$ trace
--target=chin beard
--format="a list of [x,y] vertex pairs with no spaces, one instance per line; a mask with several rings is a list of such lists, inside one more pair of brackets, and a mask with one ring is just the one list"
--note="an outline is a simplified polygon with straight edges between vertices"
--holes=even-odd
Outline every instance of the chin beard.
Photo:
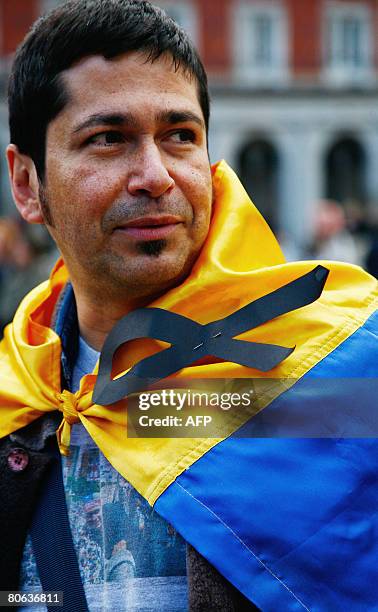
[[140,242],[138,243],[137,247],[140,253],[150,256],[154,257],[158,257],[165,248],[167,244],[167,241],[163,239],[155,240]]

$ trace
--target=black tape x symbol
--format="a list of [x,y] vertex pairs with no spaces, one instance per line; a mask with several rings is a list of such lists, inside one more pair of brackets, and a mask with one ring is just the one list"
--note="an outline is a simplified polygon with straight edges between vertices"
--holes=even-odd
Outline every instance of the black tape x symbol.
[[[294,349],[275,345],[236,340],[235,337],[281,315],[314,302],[320,296],[327,278],[329,270],[319,265],[312,271],[282,287],[248,304],[225,318],[203,325],[181,315],[158,308],[146,308],[135,310],[124,317],[113,327],[106,340],[101,354],[97,380],[93,395],[93,402],[102,405],[108,405],[118,401],[133,392],[144,390],[151,384],[172,374],[191,364],[201,358],[209,355],[262,371],[269,371],[292,353]],[[112,380],[111,375],[113,357],[115,352],[122,344],[138,338],[152,338],[170,343],[170,347],[142,360],[134,366],[122,377]]]

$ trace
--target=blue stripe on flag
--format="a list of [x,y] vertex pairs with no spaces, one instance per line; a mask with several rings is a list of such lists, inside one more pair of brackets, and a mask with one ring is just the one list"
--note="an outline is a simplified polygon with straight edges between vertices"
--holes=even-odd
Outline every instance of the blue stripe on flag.
[[[181,475],[157,500],[154,508],[176,527],[178,531],[228,579],[264,612],[307,610],[323,612],[356,611],[378,609],[377,561],[378,557],[378,447],[376,439],[284,439],[253,439],[230,437],[209,451]],[[304,377],[373,377],[378,377],[377,341],[378,313]],[[371,408],[377,410],[377,393],[371,400]],[[266,410],[274,409],[279,398]]]

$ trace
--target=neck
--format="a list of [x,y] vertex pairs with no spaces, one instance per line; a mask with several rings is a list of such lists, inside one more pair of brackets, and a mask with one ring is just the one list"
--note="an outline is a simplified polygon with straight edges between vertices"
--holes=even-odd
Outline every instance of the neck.
[[162,292],[147,296],[127,299],[117,302],[99,297],[95,300],[92,299],[75,291],[80,334],[86,342],[88,344],[97,351],[101,351],[106,338],[113,327],[119,320],[133,310],[145,307],[164,292]]

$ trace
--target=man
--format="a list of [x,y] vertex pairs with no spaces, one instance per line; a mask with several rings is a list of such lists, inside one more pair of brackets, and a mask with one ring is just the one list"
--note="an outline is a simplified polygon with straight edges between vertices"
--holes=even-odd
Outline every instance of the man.
[[[344,501],[361,488],[376,446],[328,440],[250,440],[248,411],[227,415],[225,436],[202,438],[132,438],[126,436],[127,390],[119,395],[117,389],[130,381],[129,368],[143,378],[167,378],[173,388],[198,379],[285,379],[285,389],[301,388],[307,402],[315,398],[314,414],[323,405],[322,384],[309,397],[302,383],[310,372],[313,378],[349,376],[351,360],[361,354],[355,376],[376,377],[374,333],[377,289],[375,281],[360,269],[342,264],[327,264],[328,271],[309,262],[287,265],[271,232],[224,161],[210,169],[207,151],[209,104],[205,71],[188,37],[158,9],[143,0],[79,0],[65,4],[37,22],[17,53],[9,87],[11,143],[7,152],[14,200],[25,221],[45,224],[63,254],[49,280],[24,299],[2,345],[1,419],[2,485],[1,527],[5,553],[1,574],[3,590],[25,590],[64,591],[64,610],[187,609],[186,590],[191,610],[304,609],[341,609],[350,598],[348,577],[337,577],[339,587],[332,589],[335,574],[326,565],[334,559],[364,576],[352,589],[353,597],[371,582],[373,549],[359,561],[367,528],[354,547],[329,546],[340,523],[330,530],[331,518],[359,511]],[[259,406],[274,414],[281,398],[274,384],[259,391]],[[374,499],[373,474],[365,493],[367,507]],[[365,593],[357,602],[370,604],[374,595]],[[289,394],[289,408],[296,407],[296,396]],[[372,511],[364,518],[370,529],[373,524]],[[174,345],[165,352],[158,339]],[[185,564],[185,543],[192,544]],[[98,377],[96,362],[103,349]],[[230,435],[238,429],[244,439]],[[242,333],[244,342],[232,340]]]

